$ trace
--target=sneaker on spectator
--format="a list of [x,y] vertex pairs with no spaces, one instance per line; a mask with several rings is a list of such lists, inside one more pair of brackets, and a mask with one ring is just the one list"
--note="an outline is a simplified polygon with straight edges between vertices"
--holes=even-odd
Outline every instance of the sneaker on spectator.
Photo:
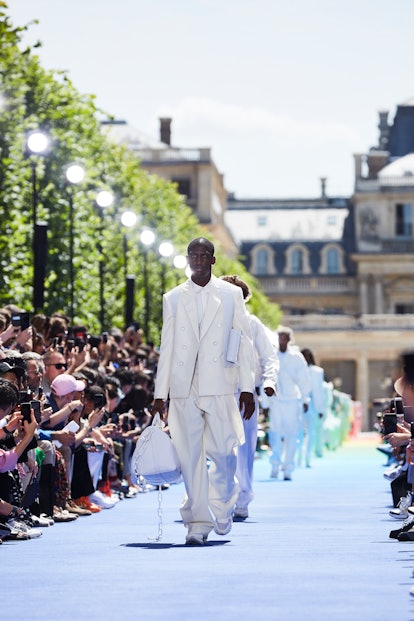
[[402,467],[400,464],[396,463],[397,464],[393,464],[389,467],[383,472],[383,477],[391,481],[395,479],[400,473],[402,469]]
[[70,522],[75,520],[79,517],[78,516],[59,507],[55,506],[54,509],[53,518],[55,523],[59,523]]
[[89,496],[89,501],[95,504],[104,509],[109,509],[114,507],[115,503],[102,492],[98,490],[97,489],[94,493]]
[[75,503],[79,506],[85,509],[87,509],[93,513],[96,513],[101,511],[101,507],[94,503],[89,500],[89,497],[85,496],[74,500]]
[[390,531],[389,536],[391,538],[398,539],[398,537],[402,532],[406,532],[411,530],[414,526],[414,516],[409,515],[404,522],[400,528],[395,530]]
[[43,512],[40,516],[43,520],[47,520],[48,521],[50,526],[52,526],[54,525],[54,521],[53,517],[49,516],[44,513]]
[[390,510],[389,515],[395,519],[405,519],[408,517],[409,513],[408,509],[411,505],[412,501],[412,495],[409,491],[406,496],[400,498],[397,508]]
[[11,518],[11,519],[7,520],[7,524],[11,527],[12,531],[15,530],[25,533],[29,539],[33,539],[42,536],[43,532],[39,529],[32,528],[28,526],[22,521]]
[[68,500],[65,506],[65,509],[71,513],[72,513],[79,516],[87,516],[92,515],[92,512],[89,510],[79,506],[72,500]]
[[[31,522],[34,527],[47,527],[51,526],[50,520],[47,519],[40,516],[32,515],[31,518]],[[53,521],[52,524],[54,523]]]

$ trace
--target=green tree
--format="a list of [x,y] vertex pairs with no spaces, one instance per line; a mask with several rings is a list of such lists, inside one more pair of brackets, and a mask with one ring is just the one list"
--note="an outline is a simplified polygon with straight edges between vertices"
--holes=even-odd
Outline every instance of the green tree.
[[[175,186],[142,170],[136,157],[127,148],[111,143],[102,131],[100,119],[109,117],[97,108],[93,96],[80,94],[75,88],[65,72],[43,70],[34,48],[22,48],[22,36],[29,26],[13,27],[7,14],[7,4],[0,1],[0,235],[0,299],[2,304],[13,303],[27,310],[32,310],[33,289],[33,198],[35,189],[38,195],[37,220],[48,224],[48,242],[44,308],[40,309],[47,315],[57,311],[70,314],[70,209],[72,204],[74,217],[74,274],[75,323],[85,323],[93,333],[100,329],[100,265],[103,269],[105,310],[104,327],[124,325],[125,270],[134,275],[136,280],[135,315],[141,322],[145,312],[144,267],[144,251],[138,240],[138,230],[125,231],[119,221],[123,210],[133,210],[140,219],[140,226],[152,227],[158,240],[167,239],[174,243],[175,251],[184,254],[188,241],[195,236],[208,235],[176,190]],[[161,274],[165,276],[166,289],[185,277],[169,264],[163,268],[155,248],[149,250],[147,256],[150,308],[148,337],[158,343],[161,323]],[[217,263],[218,275],[230,271],[248,280],[254,291],[252,304],[254,311],[270,326],[277,324],[279,311],[277,306],[269,304],[258,285],[239,262],[229,260],[220,252]],[[28,132],[39,129],[46,132],[50,139],[50,147],[43,156],[31,156],[25,147]],[[70,163],[78,163],[84,167],[86,175],[83,183],[72,187],[66,180],[65,171]],[[96,195],[100,189],[109,189],[114,195],[114,202],[104,213],[97,208]],[[128,248],[128,266],[125,265],[125,240]]]

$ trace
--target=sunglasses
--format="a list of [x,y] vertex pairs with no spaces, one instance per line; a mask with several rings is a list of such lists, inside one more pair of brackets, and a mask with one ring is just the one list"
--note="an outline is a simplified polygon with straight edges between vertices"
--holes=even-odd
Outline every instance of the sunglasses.
[[68,368],[68,364],[64,363],[54,363],[56,364],[51,363],[49,364],[44,365],[47,366],[53,366],[58,370],[64,369],[67,370]]

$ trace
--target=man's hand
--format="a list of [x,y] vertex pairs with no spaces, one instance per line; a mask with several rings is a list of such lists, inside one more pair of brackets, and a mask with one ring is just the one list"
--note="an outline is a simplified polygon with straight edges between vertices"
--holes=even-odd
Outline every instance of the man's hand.
[[155,415],[157,412],[160,416],[161,420],[164,420],[165,414],[165,401],[162,399],[155,399],[152,405],[151,415]]
[[51,439],[58,440],[62,445],[67,446],[71,446],[75,441],[75,435],[73,432],[69,431],[65,431],[61,430],[62,431],[54,431],[53,434],[53,438]]
[[272,397],[275,393],[274,389],[270,387],[266,387],[265,389],[264,387],[264,391],[267,397]]
[[410,442],[411,437],[409,433],[401,433],[395,432],[397,433],[392,433],[384,436],[384,439],[394,448],[398,447],[405,446]]
[[253,393],[247,392],[241,392],[239,400],[239,408],[242,413],[243,411],[243,417],[246,421],[251,418],[254,412],[255,408],[255,403]]

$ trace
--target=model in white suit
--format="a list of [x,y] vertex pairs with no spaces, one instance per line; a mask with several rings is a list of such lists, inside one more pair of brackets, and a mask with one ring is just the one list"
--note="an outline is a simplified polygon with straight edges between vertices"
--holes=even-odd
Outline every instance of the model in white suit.
[[[303,418],[304,426],[304,434],[303,443],[305,447],[305,460],[307,468],[311,466],[311,461],[316,443],[316,436],[325,415],[326,405],[326,401],[324,383],[324,369],[316,365],[312,351],[306,348],[301,351],[308,365],[311,387],[308,409]],[[303,451],[302,444],[298,449]]]
[[[235,478],[237,446],[244,442],[243,425],[234,395],[240,386],[241,392],[239,405],[247,419],[254,413],[254,358],[248,320],[240,289],[212,276],[211,269],[215,261],[213,244],[204,238],[198,238],[189,244],[187,258],[192,274],[189,280],[163,295],[163,324],[159,359],[155,383],[153,411],[162,414],[165,402],[169,397],[168,424],[180,461],[186,492],[181,508],[183,521],[188,530],[186,544],[202,546],[212,528],[218,534],[226,534],[231,530],[233,512],[238,492],[237,482]],[[229,343],[234,337],[237,346],[238,335],[240,343],[232,352]],[[211,467],[207,468],[207,457]]]
[[[254,460],[257,444],[258,419],[259,407],[257,391],[262,388],[266,396],[270,397],[276,394],[277,379],[279,364],[276,353],[276,349],[270,340],[265,327],[257,316],[248,313],[251,334],[255,356],[255,410],[253,415],[249,420],[242,418],[245,438],[245,443],[238,448],[236,477],[239,485],[239,492],[234,513],[235,518],[246,519],[249,515],[248,507],[254,497],[253,486],[253,474]],[[220,278],[237,286],[242,290],[245,305],[251,298],[251,292],[248,284],[236,275],[226,275]]]

